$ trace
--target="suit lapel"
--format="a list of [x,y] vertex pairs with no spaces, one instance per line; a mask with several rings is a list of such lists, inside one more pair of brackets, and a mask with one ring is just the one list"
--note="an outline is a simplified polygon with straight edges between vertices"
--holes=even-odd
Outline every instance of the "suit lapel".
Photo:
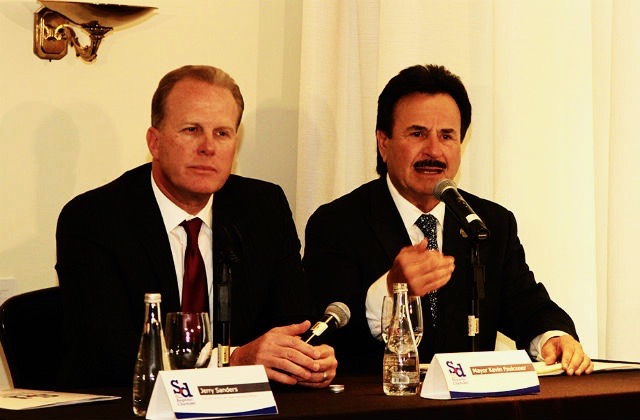
[[[228,244],[233,247],[236,252],[242,251],[242,244],[234,241],[237,239],[241,241],[242,237],[247,236],[244,232],[245,228],[241,225],[239,215],[241,211],[237,202],[233,197],[233,192],[234,176],[232,175],[227,181],[222,189],[215,193],[212,206],[213,253],[212,254],[215,268],[216,262],[220,257],[222,251],[220,242],[221,238],[225,240],[230,239],[235,242]],[[222,229],[226,229],[232,237],[227,237],[222,234]],[[237,231],[237,235],[233,232]]]
[[[443,253],[446,255],[451,255],[458,259],[462,258],[465,262],[469,260],[471,251],[470,242],[467,238],[462,229],[462,227],[448,208],[445,212],[445,218],[443,236]],[[458,268],[458,261],[456,261],[456,268]]]
[[[230,247],[240,260],[232,266],[231,300],[236,296],[247,296],[251,292],[246,270],[248,269],[246,264],[248,249],[252,244],[244,243],[247,238],[251,238],[251,233],[242,221],[243,210],[240,203],[235,197],[237,190],[234,186],[236,185],[236,177],[232,174],[222,189],[214,194],[212,227],[213,235],[213,251],[212,256],[213,260],[214,296],[216,288],[216,284],[220,281],[221,269],[224,247]],[[241,308],[237,305],[232,305],[231,314],[234,325],[242,331],[244,327],[243,322],[248,308]],[[223,233],[223,229],[227,230],[228,234]],[[217,314],[214,310],[214,319]],[[214,297],[214,307],[216,306]]]
[[142,254],[147,255],[155,278],[161,290],[164,311],[175,311],[180,309],[179,294],[172,254],[159,207],[154,197],[150,179],[150,163],[147,170],[142,172],[131,186],[128,199],[135,224],[130,228],[138,230],[138,234],[133,236],[142,239],[139,244]]
[[368,221],[378,241],[384,249],[389,261],[393,261],[401,248],[410,244],[410,239],[407,233],[399,213],[388,189],[385,178],[381,178],[371,183],[372,191],[368,205],[369,213],[363,213],[369,215]]
[[[460,308],[455,308],[447,304],[455,301],[459,302],[461,296],[468,296],[470,291],[471,283],[471,274],[472,274],[470,261],[471,251],[471,243],[462,232],[462,228],[453,214],[447,209],[445,213],[445,218],[443,236],[443,254],[455,257],[455,269],[449,282],[442,288],[438,292],[440,300],[448,310],[456,311]],[[467,312],[471,308],[466,308]],[[454,316],[453,313],[448,316]]]

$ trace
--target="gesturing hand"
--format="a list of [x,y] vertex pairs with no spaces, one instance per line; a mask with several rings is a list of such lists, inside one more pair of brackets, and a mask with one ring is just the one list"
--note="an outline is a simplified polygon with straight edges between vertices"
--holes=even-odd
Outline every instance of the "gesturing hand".
[[418,244],[402,248],[396,257],[390,270],[387,277],[389,290],[392,291],[392,283],[403,282],[408,284],[410,294],[418,296],[423,296],[429,292],[437,290],[446,284],[450,279],[455,267],[453,257],[443,255],[440,251],[434,250],[426,251],[427,240],[424,239]]

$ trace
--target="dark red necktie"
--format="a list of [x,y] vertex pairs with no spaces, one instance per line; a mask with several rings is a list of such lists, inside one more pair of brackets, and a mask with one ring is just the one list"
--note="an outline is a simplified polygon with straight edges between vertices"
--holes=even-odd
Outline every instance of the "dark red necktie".
[[184,260],[184,273],[182,291],[182,312],[208,312],[208,300],[206,272],[204,262],[198,246],[198,238],[202,222],[200,218],[195,218],[188,221],[184,221],[180,224],[185,230],[187,234],[187,243]]

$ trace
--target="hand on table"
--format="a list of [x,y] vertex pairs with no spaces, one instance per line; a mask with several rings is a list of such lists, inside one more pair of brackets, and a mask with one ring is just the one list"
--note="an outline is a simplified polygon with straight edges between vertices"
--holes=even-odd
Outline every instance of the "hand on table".
[[594,365],[589,356],[584,351],[581,344],[570,335],[563,335],[550,338],[541,348],[541,356],[546,364],[549,365],[557,362],[561,362],[563,370],[569,375],[581,375],[582,373],[589,374],[593,371]]
[[320,388],[328,386],[336,375],[337,361],[332,347],[325,345],[313,346],[301,340],[299,336],[307,330],[311,325],[308,320],[303,323],[274,328],[250,343],[237,348],[230,356],[230,366],[263,364],[269,379],[280,383],[292,385],[298,384],[309,387]]

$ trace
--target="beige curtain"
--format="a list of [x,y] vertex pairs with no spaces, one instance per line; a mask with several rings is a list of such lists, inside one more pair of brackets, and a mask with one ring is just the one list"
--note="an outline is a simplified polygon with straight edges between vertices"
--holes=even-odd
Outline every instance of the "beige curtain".
[[464,144],[463,163],[457,180],[459,187],[501,203],[515,213],[530,266],[555,300],[573,316],[584,346],[593,357],[640,361],[640,305],[636,304],[640,290],[636,266],[640,226],[635,215],[640,206],[640,141],[633,136],[640,111],[640,90],[633,74],[640,62],[640,2],[633,0],[360,0],[304,0],[303,9],[296,219],[300,233],[314,209],[375,177],[375,119],[377,95],[390,77],[411,64],[440,63],[461,77],[468,90],[473,107],[472,125]]

